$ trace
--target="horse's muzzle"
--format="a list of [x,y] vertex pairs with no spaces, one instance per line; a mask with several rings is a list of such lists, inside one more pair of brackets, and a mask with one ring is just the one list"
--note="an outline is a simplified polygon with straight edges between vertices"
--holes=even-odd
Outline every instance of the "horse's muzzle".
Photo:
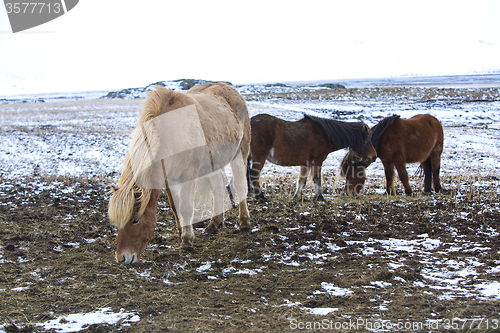
[[117,254],[116,257],[117,262],[120,263],[124,264],[126,265],[131,264],[137,261],[137,256],[134,252],[133,254],[127,253],[122,253],[121,256]]

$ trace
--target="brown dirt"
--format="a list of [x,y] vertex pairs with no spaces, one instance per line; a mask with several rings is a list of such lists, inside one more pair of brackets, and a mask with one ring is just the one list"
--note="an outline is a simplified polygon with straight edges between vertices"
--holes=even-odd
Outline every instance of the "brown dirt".
[[[114,312],[125,311],[137,314],[141,319],[136,322],[119,321],[113,324],[97,324],[86,327],[86,331],[162,332],[275,332],[294,331],[294,323],[301,322],[312,331],[318,322],[333,325],[361,320],[374,323],[424,323],[422,331],[428,331],[431,320],[440,320],[439,331],[445,331],[445,322],[454,318],[480,318],[490,320],[490,328],[500,315],[499,299],[481,297],[472,285],[477,281],[499,281],[500,275],[493,268],[500,264],[499,240],[484,230],[500,231],[499,179],[493,179],[474,179],[443,178],[442,182],[448,193],[409,198],[402,196],[386,197],[369,188],[358,198],[327,192],[327,202],[290,202],[288,192],[267,187],[267,203],[250,200],[249,206],[254,230],[249,234],[236,231],[237,213],[234,209],[226,214],[226,225],[218,235],[203,237],[201,228],[196,230],[195,252],[185,252],[178,249],[175,225],[165,196],[160,198],[157,232],[139,263],[127,267],[116,263],[114,257],[115,233],[106,216],[108,198],[104,180],[59,179],[51,181],[36,179],[18,181],[2,180],[0,196],[0,323],[7,332],[42,331],[41,323],[60,316],[110,307]],[[471,292],[448,297],[451,290],[433,287],[437,282],[428,279],[423,272],[446,268],[445,260],[467,261],[471,256],[483,265],[475,267],[478,275],[467,285],[460,285]],[[413,252],[388,250],[375,240],[398,240],[418,241],[423,233],[442,243],[438,249]],[[351,290],[349,294],[338,296],[328,294],[323,287],[324,283]],[[339,309],[325,316],[311,315],[305,308],[335,308]],[[351,327],[341,331],[368,331],[366,326]],[[282,179],[281,188],[294,187],[289,179]],[[463,251],[451,251],[452,244],[462,246]],[[327,254],[320,258],[312,258],[316,254]]]

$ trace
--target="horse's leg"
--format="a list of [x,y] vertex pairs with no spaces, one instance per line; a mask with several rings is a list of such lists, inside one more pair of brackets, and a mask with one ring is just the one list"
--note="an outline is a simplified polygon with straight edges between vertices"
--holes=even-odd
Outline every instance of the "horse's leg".
[[400,179],[403,184],[405,190],[405,194],[409,196],[412,194],[412,190],[409,183],[409,179],[408,175],[404,161],[400,160],[396,161],[395,162],[395,166],[398,173],[398,175]]
[[353,187],[351,183],[351,180],[348,178],[346,178],[346,181],[344,189],[345,194],[349,195],[354,192],[352,192],[352,187]]
[[194,234],[192,225],[194,212],[194,193],[196,182],[196,180],[191,180],[175,186],[175,189],[171,188],[173,198],[176,203],[177,201],[177,211],[179,218],[179,222],[181,233],[181,249],[192,249],[193,247]]
[[422,168],[424,172],[424,193],[427,193],[431,191],[432,172],[431,161],[430,157],[425,160],[425,161],[421,163]]
[[205,229],[204,235],[216,234],[221,227],[223,223],[224,219],[224,198],[225,194],[224,179],[221,171],[213,175],[209,179],[213,195],[213,199],[212,216],[209,225]]
[[239,227],[240,231],[249,231],[251,227],[250,220],[250,215],[248,209],[246,200],[247,194],[247,188],[245,182],[245,177],[246,163],[244,163],[243,159],[237,157],[236,159],[231,162],[231,166],[233,174],[234,184],[235,191],[238,199],[239,205]]
[[302,191],[304,187],[310,170],[310,166],[300,166],[300,171],[299,176],[297,182],[297,186],[296,191],[293,196],[292,200],[297,198],[300,199],[302,198]]
[[178,240],[180,243],[181,239],[181,229],[177,212],[172,194],[169,187],[168,186],[167,182],[166,184],[166,192],[170,206],[173,212],[176,223],[176,225],[178,232]]
[[[264,195],[263,194],[260,182],[260,179],[261,171],[265,163],[266,159],[266,157],[262,158],[252,160],[252,166],[250,170],[250,179],[251,187],[253,187],[253,195],[258,198],[261,199],[265,199]],[[255,156],[252,157],[255,158]]]
[[383,163],[386,179],[386,190],[387,194],[391,195],[395,195],[396,193],[394,187],[394,163],[390,162],[383,161]]
[[325,200],[322,194],[321,179],[321,174],[322,166],[321,164],[319,165],[314,165],[312,168],[313,177],[313,181],[315,188],[315,193],[314,200],[322,201],[326,201]]
[[442,188],[440,184],[440,179],[439,177],[440,169],[441,151],[433,151],[430,158],[431,160],[432,173],[433,175],[434,189],[436,193],[441,192]]

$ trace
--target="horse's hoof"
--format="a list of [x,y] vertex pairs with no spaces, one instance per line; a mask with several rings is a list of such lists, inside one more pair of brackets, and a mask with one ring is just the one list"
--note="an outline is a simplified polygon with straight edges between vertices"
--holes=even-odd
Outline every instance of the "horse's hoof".
[[323,196],[324,195],[320,195],[316,197],[315,196],[314,201],[321,201],[325,202],[326,201]]
[[195,250],[193,246],[189,246],[191,247],[187,246],[185,247],[181,246],[180,250],[183,251],[191,253],[195,252]]
[[203,235],[205,236],[214,235],[218,233],[218,228],[213,225],[210,225],[205,228]]
[[251,233],[251,230],[250,226],[244,226],[246,227],[240,227],[239,230],[241,233]]
[[266,201],[266,197],[261,193],[260,194],[255,196],[255,200],[256,199],[259,201],[264,202]]
[[435,191],[436,193],[437,194],[448,195],[452,193],[451,190],[447,189],[440,188],[439,191]]
[[239,222],[239,228],[240,232],[242,232],[249,233],[251,230],[251,226],[250,221],[245,219],[245,220]]
[[390,188],[386,188],[386,194],[390,196],[395,195],[396,195],[396,191],[394,189]]
[[194,248],[192,243],[190,242],[182,242],[180,245],[180,249],[185,251],[192,252],[194,251]]

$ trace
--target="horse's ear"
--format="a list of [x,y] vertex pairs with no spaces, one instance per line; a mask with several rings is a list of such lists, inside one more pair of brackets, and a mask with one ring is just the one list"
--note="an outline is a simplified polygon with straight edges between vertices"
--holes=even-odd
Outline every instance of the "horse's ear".
[[348,172],[349,167],[352,165],[352,162],[350,158],[351,153],[350,150],[343,159],[340,166],[341,174],[342,176],[346,177]]
[[365,138],[365,139],[370,140],[371,140],[372,134],[372,132],[369,126],[365,124],[363,132],[363,134]]
[[112,195],[113,194],[118,191],[119,188],[117,188],[119,187],[111,184],[109,186],[108,184],[109,191]]

